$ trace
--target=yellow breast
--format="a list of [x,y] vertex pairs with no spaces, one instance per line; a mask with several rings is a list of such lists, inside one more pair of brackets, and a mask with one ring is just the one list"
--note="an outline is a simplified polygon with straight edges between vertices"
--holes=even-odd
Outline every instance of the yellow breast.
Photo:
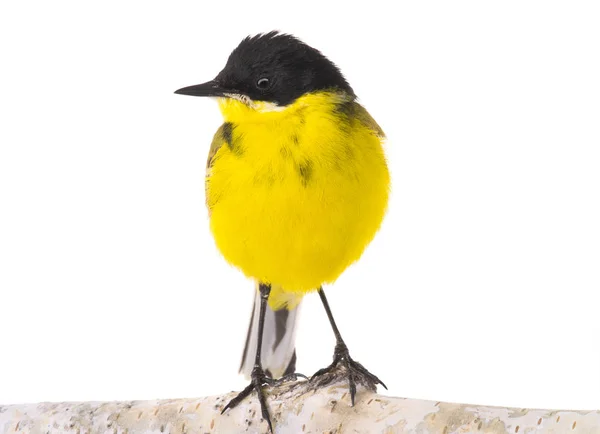
[[343,95],[323,92],[304,96],[282,110],[270,110],[265,104],[251,107],[232,99],[220,99],[220,107],[226,122],[222,142],[215,148],[207,178],[207,203],[211,214],[210,225],[218,248],[229,262],[242,270],[247,276],[282,287],[285,291],[300,293],[316,289],[322,284],[334,281],[348,265],[357,260],[380,226],[388,200],[389,176],[381,144],[383,133],[364,109]]

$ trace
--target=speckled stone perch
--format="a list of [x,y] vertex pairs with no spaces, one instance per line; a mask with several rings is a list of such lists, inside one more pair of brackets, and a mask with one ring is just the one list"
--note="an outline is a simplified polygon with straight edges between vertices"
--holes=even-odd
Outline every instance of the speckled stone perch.
[[[346,383],[339,382],[329,387],[316,390],[305,381],[278,387],[269,394],[268,403],[276,433],[391,433],[446,434],[485,433],[494,434],[509,433],[600,434],[600,411],[560,411],[519,409],[456,404],[380,396],[364,388],[359,388],[356,407],[351,407]],[[236,395],[232,392],[226,395],[196,399],[181,399],[150,401],[57,403],[48,403],[0,406],[0,434],[45,434],[68,433],[77,434],[148,434],[267,433],[267,425],[260,417],[260,408],[254,395],[239,406],[221,416],[220,412],[227,401]]]

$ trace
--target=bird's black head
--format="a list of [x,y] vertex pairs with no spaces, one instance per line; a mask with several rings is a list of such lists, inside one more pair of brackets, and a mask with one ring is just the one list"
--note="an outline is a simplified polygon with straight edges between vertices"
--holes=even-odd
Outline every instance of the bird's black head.
[[213,81],[180,89],[175,93],[197,96],[216,96],[221,97],[236,96],[256,101],[266,101],[282,106],[288,105],[304,94],[321,90],[341,90],[354,97],[353,90],[343,76],[337,66],[317,50],[307,45],[293,36],[276,32],[271,32],[246,38],[233,50],[224,68]]

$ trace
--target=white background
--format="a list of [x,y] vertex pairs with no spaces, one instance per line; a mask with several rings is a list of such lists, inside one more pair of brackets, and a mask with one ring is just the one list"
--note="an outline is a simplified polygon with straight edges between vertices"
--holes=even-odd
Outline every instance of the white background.
[[[204,204],[204,164],[211,138],[221,120],[215,102],[172,94],[177,88],[209,80],[222,68],[230,51],[245,35],[277,28],[294,34],[320,49],[341,67],[363,102],[388,134],[387,154],[393,175],[393,195],[385,225],[362,259],[328,289],[332,308],[353,355],[388,383],[391,395],[507,406],[600,409],[600,322],[597,305],[600,292],[600,9],[597,2],[339,2],[281,2],[23,1],[1,3],[0,21],[0,403],[72,400],[108,400],[192,397],[240,389],[246,382],[236,374],[250,313],[253,285],[221,259],[210,236]],[[306,297],[298,338],[298,370],[309,374],[330,362],[334,341],[317,296]]]

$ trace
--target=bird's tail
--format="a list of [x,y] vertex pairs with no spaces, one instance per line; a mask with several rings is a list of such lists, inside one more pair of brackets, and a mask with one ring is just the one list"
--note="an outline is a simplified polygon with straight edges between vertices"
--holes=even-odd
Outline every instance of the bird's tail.
[[[265,316],[261,356],[262,368],[273,378],[277,378],[287,374],[295,372],[296,359],[295,344],[295,332],[300,302],[303,295],[284,292],[281,287],[273,285],[270,294]],[[249,378],[254,366],[258,334],[258,324],[261,298],[257,286],[254,303],[241,363],[240,372]]]

